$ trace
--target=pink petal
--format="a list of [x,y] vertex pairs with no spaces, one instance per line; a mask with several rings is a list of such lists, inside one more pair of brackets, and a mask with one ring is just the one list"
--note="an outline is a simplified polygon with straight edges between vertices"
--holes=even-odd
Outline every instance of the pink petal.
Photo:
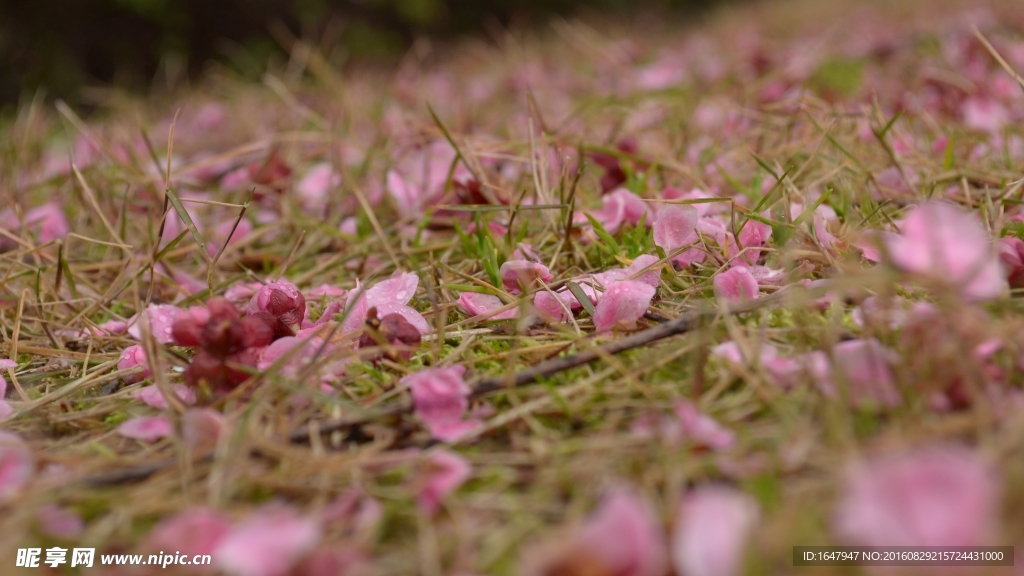
[[695,229],[698,219],[698,211],[690,205],[677,205],[669,204],[662,207],[653,226],[653,235],[655,244],[660,247],[668,254],[682,247],[698,241]]
[[40,531],[46,534],[57,538],[70,539],[77,537],[84,529],[84,521],[79,515],[68,509],[52,504],[41,506],[36,512],[36,520],[39,525]]
[[735,434],[730,430],[724,427],[711,417],[701,412],[693,403],[683,400],[678,400],[675,404],[675,411],[684,436],[694,443],[715,450],[723,450],[735,444]]
[[6,500],[20,492],[32,477],[35,469],[35,463],[33,453],[20,437],[13,433],[0,430],[0,501]]
[[[844,378],[852,399],[856,404],[871,398],[885,406],[896,406],[902,402],[902,398],[895,384],[895,378],[890,367],[894,354],[875,339],[856,339],[839,343],[833,349],[832,353],[834,370]],[[827,388],[830,383],[820,382]]]
[[170,419],[165,416],[152,416],[148,417],[137,417],[129,419],[121,423],[116,431],[124,437],[151,442],[172,434],[173,432],[173,425]]
[[309,289],[305,293],[308,299],[313,300],[317,300],[324,297],[329,298],[342,298],[346,296],[347,292],[345,289],[340,288],[324,283],[317,287]]
[[623,576],[663,576],[668,566],[665,543],[657,518],[650,504],[632,489],[624,486],[620,486],[611,490],[603,499],[598,509],[580,530],[578,541],[581,549],[595,557],[608,574]]
[[567,291],[561,291],[553,294],[545,289],[534,294],[534,306],[546,320],[562,322],[569,320],[571,309],[582,307],[571,293]]
[[920,451],[892,455],[868,461],[850,468],[835,518],[835,531],[840,541],[854,545],[885,546],[977,546],[991,542],[997,521],[1000,486],[994,471],[975,452],[960,448],[931,447]]
[[[150,304],[145,310],[153,336],[160,344],[166,344],[173,343],[173,338],[171,332],[173,324],[178,314],[182,312],[181,308],[171,305],[164,305]],[[134,323],[130,320],[131,326],[126,330],[130,335],[137,340],[141,340],[142,336],[141,325],[136,314]]]
[[466,367],[459,365],[449,367],[425,369],[408,375],[402,378],[400,383],[409,388],[413,398],[414,406],[417,415],[431,431],[432,435],[442,440],[454,438],[466,430],[463,422],[468,406],[468,396],[472,391],[463,379]]
[[900,236],[888,238],[886,244],[895,264],[904,271],[928,276],[951,283],[960,289],[965,297],[974,300],[991,299],[1002,295],[1006,289],[1006,283],[990,238],[976,214],[967,213],[945,202],[934,201],[917,206],[905,219]]
[[4,400],[0,400],[0,421],[4,420],[14,413],[14,408],[8,402]]
[[736,266],[728,270],[718,273],[713,280],[713,286],[716,297],[720,300],[730,303],[738,303],[748,299],[756,299],[759,295],[758,283],[746,266]]
[[752,353],[756,356],[748,359],[745,353],[738,343],[732,341],[728,341],[714,347],[711,351],[711,356],[720,358],[736,366],[744,366],[750,361],[755,361],[760,364],[763,365],[777,357],[778,351],[775,346],[767,343],[751,343]]
[[535,281],[539,279],[545,283],[549,282],[554,278],[548,268],[542,264],[523,260],[508,260],[499,268],[499,273],[506,290],[513,294],[519,294],[522,290],[520,285],[528,288],[534,285]]
[[190,556],[200,554],[213,554],[218,546],[231,530],[230,522],[219,512],[203,507],[187,508],[171,517],[163,519],[154,526],[145,539],[140,550],[146,553],[157,553],[161,551],[168,553],[179,552]]
[[620,326],[633,327],[648,309],[657,289],[646,283],[635,281],[620,281],[614,283],[606,290],[596,306],[593,320],[597,331],[605,331]]
[[[134,397],[139,399],[148,405],[161,410],[167,410],[169,407],[163,395],[157,386],[151,385],[142,388],[135,392]],[[195,390],[181,384],[175,384],[172,388],[174,392],[183,403],[188,404],[194,404],[196,400]]]
[[787,275],[786,271],[782,269],[774,269],[763,266],[756,265],[748,268],[748,269],[757,282],[758,286],[781,286],[785,283]]
[[378,306],[384,303],[408,304],[414,295],[419,283],[419,277],[414,273],[408,273],[396,271],[390,279],[377,283],[365,293],[369,306]]
[[201,452],[214,449],[220,435],[224,428],[224,418],[219,412],[210,408],[190,408],[182,415],[182,439],[185,445],[191,450]]
[[416,497],[417,504],[423,512],[429,515],[435,515],[440,508],[441,502],[445,499],[472,476],[472,467],[465,459],[458,454],[447,450],[438,450],[428,457],[427,464],[430,469],[421,490]]
[[341,185],[341,176],[333,170],[331,164],[324,162],[312,166],[304,177],[296,185],[296,191],[301,202],[306,209],[312,211],[321,211],[327,208],[329,193]]
[[432,331],[432,328],[423,315],[414,309],[406,305],[395,302],[388,302],[377,305],[378,317],[381,318],[390,314],[397,314],[401,316],[410,324],[419,330],[421,334],[426,334]]
[[965,126],[970,129],[998,134],[1010,119],[1009,112],[1004,106],[994,100],[982,98],[969,98],[963,102],[961,110]]
[[224,297],[237,305],[244,302],[247,304],[256,293],[263,285],[257,282],[245,283],[240,282],[233,285],[225,291]]
[[741,258],[749,264],[755,264],[760,256],[761,250],[758,249],[768,242],[772,235],[773,230],[770,225],[764,223],[750,218],[743,227],[738,238],[739,245],[745,250]]
[[[37,235],[39,242],[43,244],[63,238],[71,231],[70,226],[63,210],[58,203],[51,202],[29,210],[24,215],[24,220],[27,228]],[[13,232],[17,227],[11,226],[10,228]]]
[[[785,389],[792,389],[804,379],[808,379],[814,383],[825,382],[831,386],[832,367],[828,355],[822,351],[815,351],[791,358],[772,358],[764,361],[764,367],[776,384]],[[832,387],[828,390],[835,391]]]
[[[610,234],[615,234],[621,226],[625,219],[625,207],[624,198],[620,195],[609,193],[602,198],[602,208],[589,214]],[[585,216],[577,220],[583,223],[589,222]]]
[[740,573],[744,551],[749,537],[758,520],[759,514],[757,503],[749,496],[734,489],[722,486],[709,486],[695,489],[685,496],[679,508],[671,542],[671,554],[676,573],[688,576],[733,576]]
[[124,349],[117,364],[117,370],[122,370],[139,366],[145,367],[140,373],[126,375],[123,379],[125,383],[130,384],[138,382],[147,378],[152,375],[144,349],[138,345],[134,345]]
[[[625,269],[625,279],[628,279],[659,261],[659,257],[652,255],[640,255]],[[656,288],[660,282],[660,268],[656,267],[641,274],[635,278],[636,281],[645,283]]]
[[[468,292],[461,293],[458,301],[459,305],[465,312],[471,316],[483,315],[504,305],[498,297],[493,295]],[[514,307],[503,312],[489,316],[488,319],[493,320],[515,318],[518,313],[518,307]]]
[[233,528],[218,544],[212,554],[216,566],[234,576],[276,576],[286,572],[317,545],[322,535],[322,529],[315,521],[301,516],[290,507],[280,504],[269,504],[254,512],[245,520]]

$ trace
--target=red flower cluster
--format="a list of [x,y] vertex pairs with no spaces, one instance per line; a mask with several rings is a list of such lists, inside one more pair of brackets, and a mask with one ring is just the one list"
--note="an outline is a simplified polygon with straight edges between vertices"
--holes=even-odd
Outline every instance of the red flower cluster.
[[274,338],[274,330],[260,317],[243,317],[231,302],[224,298],[216,297],[207,301],[205,308],[197,307],[179,315],[172,326],[172,335],[175,343],[182,346],[199,347],[198,352],[184,374],[185,383],[197,388],[203,381],[216,391],[230,390],[245,381],[249,376],[244,367],[256,368],[259,349],[270,344]]

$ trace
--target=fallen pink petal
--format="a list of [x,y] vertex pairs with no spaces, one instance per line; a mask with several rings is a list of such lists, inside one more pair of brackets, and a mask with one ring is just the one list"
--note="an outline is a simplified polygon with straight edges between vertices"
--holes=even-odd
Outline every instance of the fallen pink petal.
[[758,505],[752,497],[734,489],[723,486],[707,486],[697,488],[684,495],[676,517],[671,539],[671,551],[672,561],[677,573],[689,576],[733,576],[741,573],[744,553],[759,517]]
[[617,327],[632,328],[646,312],[657,290],[650,285],[642,282],[632,281],[620,281],[612,284],[603,294],[595,309],[594,318],[595,328],[600,331],[610,330]]
[[732,304],[758,298],[760,294],[758,283],[747,267],[743,266],[735,266],[714,276],[713,283],[715,295],[719,300]]
[[151,416],[147,417],[136,417],[128,419],[118,426],[117,430],[119,434],[127,438],[149,442],[153,442],[170,435],[173,433],[173,425],[170,419],[165,416]]

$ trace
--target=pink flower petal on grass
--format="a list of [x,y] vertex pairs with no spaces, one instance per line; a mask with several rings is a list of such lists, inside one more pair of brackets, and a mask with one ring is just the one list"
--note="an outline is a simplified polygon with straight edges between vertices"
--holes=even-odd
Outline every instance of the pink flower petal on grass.
[[714,291],[718,299],[730,303],[737,303],[751,299],[756,299],[759,295],[758,283],[746,266],[736,266],[728,270],[718,273],[713,280]]
[[448,450],[440,450],[430,455],[425,464],[428,469],[423,485],[416,497],[417,504],[422,511],[429,515],[435,515],[440,508],[442,501],[457,489],[472,476],[472,467],[463,457],[456,453]]
[[[167,410],[169,407],[163,395],[157,386],[151,385],[141,388],[135,392],[134,396],[148,405],[161,410]],[[180,384],[176,384],[172,386],[173,393],[185,404],[194,404],[196,400],[195,391],[187,386]]]
[[182,417],[182,439],[186,447],[191,450],[200,452],[214,449],[220,435],[224,428],[224,418],[220,413],[211,408],[193,408],[185,411]]
[[603,499],[598,509],[580,530],[577,538],[579,551],[594,556],[600,566],[609,574],[624,576],[663,576],[668,566],[665,543],[657,518],[650,504],[632,489],[624,486],[618,486],[610,491]]
[[732,341],[728,341],[713,347],[710,354],[715,357],[720,358],[734,365],[741,366],[748,364],[746,363],[756,361],[762,365],[776,358],[778,354],[778,350],[773,345],[766,343],[751,343],[752,352],[755,356],[747,359],[747,355],[737,342]]
[[203,507],[196,507],[184,510],[157,523],[146,537],[141,547],[143,553],[157,553],[161,551],[172,553],[177,552],[191,556],[199,554],[213,554],[218,546],[231,530],[230,522],[219,512]]
[[740,573],[743,562],[743,556],[749,537],[759,518],[758,505],[753,498],[734,489],[722,486],[709,486],[695,489],[685,495],[678,510],[671,543],[671,554],[676,573],[687,576],[734,576]]
[[118,433],[125,437],[144,441],[151,442],[172,434],[173,430],[173,425],[170,419],[165,416],[151,416],[147,417],[137,417],[129,419],[121,423],[117,429]]
[[31,450],[20,437],[13,433],[0,430],[0,501],[6,500],[20,492],[33,476],[35,467],[35,460]]
[[[472,316],[476,316],[484,314],[496,309],[500,308],[504,305],[498,297],[493,295],[468,292],[464,292],[460,294],[458,302],[460,307],[467,313]],[[514,307],[503,312],[489,316],[488,320],[494,320],[516,318],[518,311],[518,307]]]
[[341,185],[341,175],[334,171],[330,163],[324,162],[315,165],[309,169],[305,176],[296,184],[296,192],[301,202],[306,209],[312,211],[323,211],[327,206],[330,192]]
[[656,292],[656,288],[646,283],[635,281],[618,281],[607,288],[596,307],[593,320],[597,331],[604,331],[618,327],[634,327],[636,323],[646,312]]
[[528,288],[533,287],[538,279],[548,284],[553,278],[547,266],[537,263],[524,260],[508,260],[499,268],[499,273],[506,290],[513,294],[518,294],[522,292],[521,286]]
[[[173,343],[173,338],[171,332],[173,324],[178,314],[182,312],[181,308],[171,305],[164,305],[150,304],[145,310],[154,338],[161,344]],[[137,340],[142,340],[142,327],[137,315],[129,320],[130,327],[126,331]]]
[[581,306],[573,295],[567,291],[557,292],[553,294],[546,290],[540,290],[534,296],[534,306],[541,315],[541,316],[550,321],[565,322],[570,318],[571,312],[574,308],[580,308]]
[[835,531],[840,541],[853,545],[882,546],[977,546],[991,542],[997,522],[1000,486],[993,469],[974,452],[960,448],[931,447],[919,451],[886,456],[855,465],[848,471],[843,494],[836,512]]
[[141,366],[145,369],[137,373],[126,375],[123,379],[126,384],[132,384],[148,378],[152,375],[144,349],[138,345],[134,345],[124,349],[117,364],[117,369],[120,370]]
[[37,510],[35,516],[41,532],[54,537],[65,539],[76,538],[84,529],[84,521],[78,514],[66,508],[53,504],[49,504],[41,507]]
[[[896,382],[890,366],[894,359],[893,353],[875,339],[855,339],[839,343],[833,349],[832,354],[834,370],[844,378],[852,400],[857,404],[869,399],[890,407],[898,405],[902,402],[902,397],[896,386]],[[827,388],[836,384],[827,380],[819,383]]]
[[680,248],[697,242],[696,226],[698,222],[698,212],[693,206],[668,204],[661,208],[653,228],[654,243],[661,248],[668,254]]
[[270,504],[254,512],[244,521],[232,528],[216,547],[212,554],[216,566],[234,576],[276,576],[284,573],[296,564],[317,545],[322,535],[322,530],[318,523],[301,515],[290,507],[282,504]]
[[735,433],[721,425],[718,421],[703,413],[691,402],[684,400],[677,400],[675,404],[675,412],[679,421],[683,435],[693,443],[714,450],[723,450],[733,445],[735,441]]
[[[660,277],[661,267],[648,268],[660,260],[657,256],[651,255],[640,255],[625,269],[625,275],[624,279],[629,279],[640,273],[634,280],[640,282],[647,284],[656,288],[660,282]],[[641,273],[639,272],[648,269]]]
[[959,289],[964,297],[973,300],[993,299],[1004,294],[1007,286],[993,243],[977,215],[965,212],[949,203],[934,201],[916,206],[903,222],[901,235],[885,238],[886,247],[896,266],[905,271],[945,282]]
[[454,441],[466,432],[480,424],[479,420],[465,420],[469,404],[468,399],[471,389],[463,379],[466,367],[459,365],[449,367],[425,369],[403,377],[400,383],[409,387],[413,400],[416,414],[428,428],[434,437],[444,441]]

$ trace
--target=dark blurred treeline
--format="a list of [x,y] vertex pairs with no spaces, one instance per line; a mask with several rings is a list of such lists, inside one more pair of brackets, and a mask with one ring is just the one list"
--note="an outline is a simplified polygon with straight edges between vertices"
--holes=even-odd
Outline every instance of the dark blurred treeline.
[[333,50],[337,59],[393,57],[403,52],[414,38],[424,35],[447,39],[466,34],[485,34],[489,26],[525,25],[542,22],[556,14],[565,15],[580,11],[606,13],[613,16],[636,14],[638,7],[664,14],[707,7],[713,0],[173,0],[0,0],[0,105],[8,105],[43,88],[47,97],[74,97],[81,85],[109,84],[138,89],[148,88],[156,77],[180,78],[197,74],[213,60],[235,68],[242,73],[253,72],[275,54],[282,56],[281,31],[287,29],[291,35],[319,38]]

